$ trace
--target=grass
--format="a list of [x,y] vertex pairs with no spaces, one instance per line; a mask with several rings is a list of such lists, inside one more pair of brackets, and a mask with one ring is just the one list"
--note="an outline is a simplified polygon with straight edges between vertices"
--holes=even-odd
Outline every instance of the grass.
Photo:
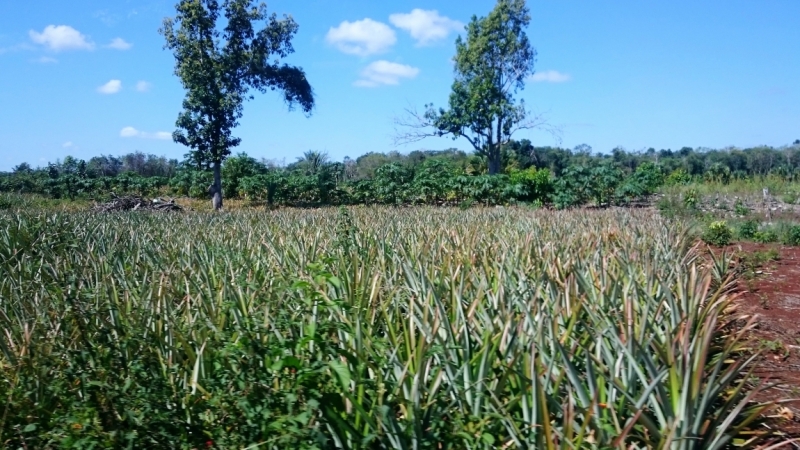
[[692,449],[753,448],[768,437],[761,416],[771,406],[751,403],[754,387],[748,383],[756,356],[747,354],[745,336],[752,324],[737,328],[728,295],[732,287],[730,256],[724,254],[706,265],[682,221],[667,221],[647,209],[556,212],[519,209],[354,208],[206,214],[0,212],[0,369],[3,381],[0,385],[0,441],[8,448],[317,448],[478,449],[501,448]]
[[693,182],[687,185],[674,185],[663,188],[663,192],[668,195],[685,194],[692,190],[705,197],[718,196],[729,196],[750,197],[760,199],[762,195],[762,188],[768,188],[771,195],[788,203],[795,203],[787,200],[797,200],[797,195],[800,191],[800,182],[787,180],[778,176],[769,175],[767,176],[742,179],[734,179],[727,183],[712,181]]

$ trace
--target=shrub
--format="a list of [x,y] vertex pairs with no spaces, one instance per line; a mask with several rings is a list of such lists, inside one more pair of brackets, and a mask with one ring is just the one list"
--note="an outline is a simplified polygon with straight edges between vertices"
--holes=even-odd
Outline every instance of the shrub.
[[749,214],[750,213],[750,209],[745,205],[744,204],[740,198],[739,200],[737,200],[734,207],[734,211],[736,215],[741,216],[745,216]]
[[717,246],[723,246],[727,245],[731,242],[733,235],[732,231],[725,221],[715,221],[710,224],[703,234],[702,238],[705,243]]
[[794,246],[800,246],[800,225],[794,225],[789,228],[787,232],[784,240],[784,244]]
[[665,184],[669,186],[678,185],[685,185],[691,183],[691,176],[685,169],[679,169],[672,172],[666,179]]
[[773,243],[779,241],[779,236],[774,230],[770,229],[767,229],[756,232],[753,238],[754,241],[760,243]]
[[744,222],[739,226],[738,233],[738,238],[747,240],[753,239],[758,231],[759,223],[754,220],[749,220]]
[[796,203],[798,199],[798,193],[793,191],[790,191],[785,193],[782,197],[782,201],[787,204],[796,204]]
[[699,194],[696,189],[689,189],[686,193],[684,199],[684,203],[686,207],[691,208],[696,208],[699,202]]
[[553,184],[551,174],[548,169],[537,169],[533,166],[525,170],[512,172],[510,175],[510,182],[515,185],[519,185],[521,189],[520,196],[516,199],[527,202],[542,202],[546,200],[553,190]]

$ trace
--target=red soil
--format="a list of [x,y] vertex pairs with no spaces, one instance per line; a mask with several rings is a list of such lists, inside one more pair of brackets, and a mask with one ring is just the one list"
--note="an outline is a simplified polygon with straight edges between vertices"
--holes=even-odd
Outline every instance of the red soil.
[[744,274],[738,282],[739,296],[736,300],[738,312],[756,316],[756,328],[752,334],[754,347],[763,349],[764,353],[758,362],[755,376],[772,383],[778,382],[782,385],[766,390],[756,397],[756,401],[768,401],[788,399],[797,399],[784,404],[783,415],[790,420],[778,424],[782,431],[792,436],[800,436],[800,247],[783,247],[775,244],[771,245],[741,243],[730,247],[740,255],[776,250],[780,255],[778,260],[770,261],[755,269],[755,273]]

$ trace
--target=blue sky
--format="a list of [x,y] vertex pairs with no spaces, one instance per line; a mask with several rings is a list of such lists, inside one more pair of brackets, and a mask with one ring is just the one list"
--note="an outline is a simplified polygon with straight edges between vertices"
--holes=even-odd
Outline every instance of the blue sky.
[[[547,114],[550,122],[563,128],[562,146],[571,147],[585,143],[604,153],[619,145],[628,149],[785,145],[800,137],[800,0],[609,1],[528,0],[533,18],[528,34],[538,52],[537,73],[520,95],[533,110]],[[173,74],[173,60],[157,31],[163,18],[174,13],[175,0],[36,0],[0,0],[0,171],[25,161],[37,166],[69,154],[81,158],[138,151],[180,158],[187,150],[166,138],[173,130],[184,92]],[[402,147],[393,146],[394,120],[407,106],[445,105],[451,81],[455,36],[472,15],[485,15],[493,8],[494,0],[397,0],[269,0],[269,11],[291,14],[301,27],[293,42],[297,52],[286,61],[304,68],[316,92],[317,106],[311,118],[287,110],[276,94],[259,95],[245,105],[245,115],[235,134],[243,139],[239,150],[258,158],[292,161],[306,150],[326,151],[333,159],[358,156],[370,151],[458,148],[469,149],[468,143],[438,137]],[[539,145],[555,144],[550,134],[534,131],[517,134]]]

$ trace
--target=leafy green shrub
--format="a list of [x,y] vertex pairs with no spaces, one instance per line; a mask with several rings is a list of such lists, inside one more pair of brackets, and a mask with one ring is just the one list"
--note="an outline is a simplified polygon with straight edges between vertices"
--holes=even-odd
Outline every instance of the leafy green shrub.
[[691,176],[685,169],[679,169],[672,172],[665,180],[665,184],[669,186],[680,185],[688,185],[691,181]]
[[684,197],[684,202],[685,206],[692,209],[696,208],[699,202],[699,194],[696,189],[692,188],[687,191]]
[[779,241],[779,237],[777,233],[772,229],[765,229],[755,233],[753,237],[753,241],[760,243],[773,243]]
[[740,224],[738,231],[738,236],[740,239],[747,240],[753,239],[755,235],[758,231],[759,225],[758,221],[753,220],[749,220]]
[[510,174],[510,182],[514,185],[520,186],[520,194],[516,199],[526,202],[545,201],[549,196],[553,189],[553,183],[550,171],[547,169],[536,169],[534,166],[522,171],[515,171]]
[[717,246],[724,246],[729,244],[733,237],[733,233],[731,229],[725,221],[715,221],[710,224],[703,234],[702,238],[705,243]]
[[741,216],[745,216],[749,214],[750,213],[750,209],[743,203],[741,199],[738,199],[735,204],[734,207],[734,211],[736,215]]
[[784,244],[794,246],[800,246],[800,225],[793,225],[787,230],[786,235],[784,240]]

